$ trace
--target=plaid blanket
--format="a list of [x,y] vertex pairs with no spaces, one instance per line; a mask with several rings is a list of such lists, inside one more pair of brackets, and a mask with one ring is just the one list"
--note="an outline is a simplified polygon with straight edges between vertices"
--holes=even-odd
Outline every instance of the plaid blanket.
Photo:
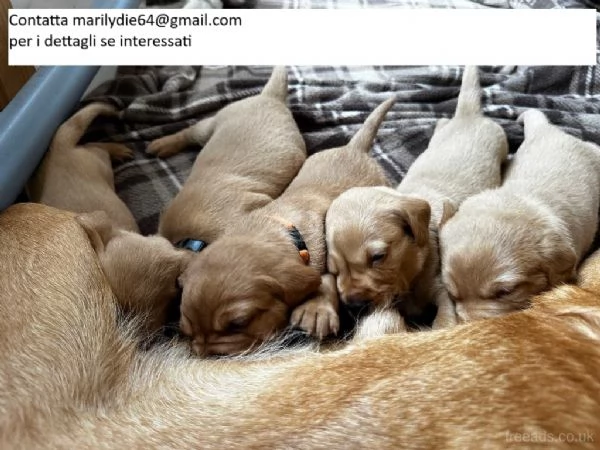
[[[152,139],[177,131],[216,111],[230,102],[259,93],[271,73],[271,67],[250,66],[186,67],[121,67],[116,79],[98,87],[82,103],[99,100],[112,102],[124,110],[123,121],[96,121],[84,138],[85,141],[104,140],[124,142],[136,151],[134,160],[114,166],[117,192],[130,208],[144,234],[156,233],[160,212],[179,190],[187,177],[199,148],[193,148],[165,160],[147,156],[143,150]],[[454,113],[463,68],[456,66],[395,67],[370,66],[352,67],[307,67],[291,66],[289,104],[306,142],[309,153],[344,144],[357,130],[372,109],[394,93],[398,100],[387,116],[374,146],[373,153],[392,181],[399,182],[417,156],[425,150],[437,119],[450,116]],[[501,67],[481,67],[484,112],[505,127],[513,153],[523,139],[522,127],[514,121],[520,113],[529,108],[539,108],[548,114],[550,120],[571,134],[600,144],[600,66],[582,67],[540,67],[505,66]],[[428,0],[427,5],[453,7],[517,7],[586,6],[583,2],[551,0],[481,0],[476,3],[458,0]],[[366,7],[415,6],[415,1],[369,0],[286,0],[278,3],[283,7],[339,7],[350,4]],[[260,0],[257,7],[267,7],[275,0]]]

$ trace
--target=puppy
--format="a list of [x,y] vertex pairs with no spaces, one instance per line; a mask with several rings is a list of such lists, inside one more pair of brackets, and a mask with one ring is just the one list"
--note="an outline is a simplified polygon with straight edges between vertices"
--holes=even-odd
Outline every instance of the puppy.
[[94,143],[78,146],[78,142],[93,120],[100,115],[113,116],[117,114],[115,107],[104,103],[91,103],[80,110],[59,127],[51,143],[50,148],[39,168],[27,184],[27,193],[31,201],[74,212],[83,213],[101,210],[106,212],[117,227],[134,232],[139,232],[135,219],[125,204],[115,193],[114,178],[110,158],[121,160],[132,156],[132,151],[123,145],[114,143]]
[[502,187],[480,193],[464,202],[456,214],[442,228],[440,237],[443,281],[456,304],[457,317],[462,321],[498,315],[528,307],[530,296],[572,279],[577,265],[592,243],[597,228],[600,187],[600,146],[579,140],[550,124],[541,111],[529,110],[519,118],[524,124],[525,138],[507,172]]
[[301,167],[306,157],[305,144],[286,102],[288,89],[286,67],[276,67],[261,94],[228,105],[215,115],[177,133],[153,141],[146,150],[161,157],[170,156],[190,145],[197,144],[204,146],[195,161],[191,172],[182,189],[161,215],[158,232],[174,243],[186,247],[190,242],[199,247],[194,250],[199,250],[222,235],[226,227],[236,222],[247,213],[265,205],[281,194]]
[[135,316],[142,316],[145,330],[148,335],[155,333],[166,324],[169,305],[179,294],[178,279],[188,263],[193,253],[173,247],[169,241],[161,236],[144,236],[115,227],[109,217],[101,211],[76,216],[76,220],[86,232],[93,247],[98,256],[101,267],[116,297],[126,313]]
[[446,330],[377,337],[323,354],[307,349],[263,354],[255,357],[215,361],[191,358],[182,347],[167,344],[142,351],[131,324],[117,322],[117,307],[86,234],[69,215],[42,205],[15,205],[0,215],[0,347],[0,448],[202,448],[206,449],[319,448],[435,449],[552,447],[557,449],[596,448],[600,433],[600,253],[596,253],[581,270],[582,287],[562,286],[535,299],[533,308],[510,315],[469,323]]
[[482,115],[480,101],[481,91],[476,67],[467,67],[464,73],[455,115],[451,120],[442,119],[438,122],[428,147],[415,161],[402,181],[396,189],[381,187],[359,187],[348,190],[333,202],[326,216],[326,235],[329,252],[328,270],[337,276],[337,287],[342,301],[351,306],[386,305],[399,300],[403,312],[408,315],[417,315],[427,303],[437,303],[438,313],[433,324],[435,328],[449,326],[456,322],[453,306],[439,279],[439,262],[437,236],[445,211],[447,216],[466,198],[483,190],[501,185],[501,164],[508,154],[506,135],[500,126]]
[[279,198],[232,225],[223,238],[214,242],[192,260],[180,279],[183,290],[181,309],[181,331],[192,339],[192,350],[198,354],[233,354],[249,350],[287,325],[292,311],[291,324],[319,337],[338,332],[337,295],[333,278],[325,272],[324,216],[331,201],[348,188],[358,185],[379,185],[387,183],[384,172],[368,154],[381,122],[393,103],[391,98],[379,106],[371,113],[362,127],[347,145],[317,153],[308,158],[297,176]]

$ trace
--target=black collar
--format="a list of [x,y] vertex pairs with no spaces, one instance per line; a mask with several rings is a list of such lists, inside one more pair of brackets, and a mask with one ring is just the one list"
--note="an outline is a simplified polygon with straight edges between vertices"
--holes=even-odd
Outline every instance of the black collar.
[[307,247],[302,235],[298,229],[291,223],[281,218],[277,217],[272,217],[276,220],[284,225],[287,230],[289,235],[298,251],[299,255],[306,265],[310,264],[310,254]]
[[188,238],[178,241],[175,245],[176,247],[192,251],[198,253],[202,251],[208,244],[205,241]]

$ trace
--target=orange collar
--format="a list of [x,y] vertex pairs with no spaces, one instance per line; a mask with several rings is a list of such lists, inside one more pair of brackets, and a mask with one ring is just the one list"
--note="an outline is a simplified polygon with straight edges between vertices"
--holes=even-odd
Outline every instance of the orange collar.
[[308,249],[304,240],[301,234],[297,228],[290,222],[278,217],[271,216],[276,220],[284,225],[288,232],[292,240],[298,251],[299,255],[307,266],[310,262],[310,255]]

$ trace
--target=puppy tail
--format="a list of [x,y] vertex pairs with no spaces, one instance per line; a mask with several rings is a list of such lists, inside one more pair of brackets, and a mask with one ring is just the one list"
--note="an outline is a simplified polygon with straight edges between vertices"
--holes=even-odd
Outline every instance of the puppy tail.
[[395,97],[392,97],[381,104],[374,110],[373,110],[357,133],[353,136],[348,145],[356,148],[367,153],[371,148],[380,126],[383,121],[385,116],[395,102]]
[[60,126],[54,136],[51,146],[54,151],[66,150],[71,149],[76,146],[83,135],[95,118],[101,115],[110,116],[117,116],[118,112],[117,108],[107,103],[96,102],[88,105],[77,112]]
[[521,114],[517,119],[517,122],[523,124],[525,137],[531,136],[534,133],[541,127],[547,126],[549,122],[545,114],[539,110],[533,109],[529,109]]
[[481,90],[479,78],[478,67],[476,66],[466,66],[463,73],[462,81],[455,115],[456,117],[477,115],[481,113]]
[[288,90],[288,74],[286,66],[275,66],[271,75],[267,83],[263,89],[262,94],[263,95],[277,99],[285,103],[287,98]]

